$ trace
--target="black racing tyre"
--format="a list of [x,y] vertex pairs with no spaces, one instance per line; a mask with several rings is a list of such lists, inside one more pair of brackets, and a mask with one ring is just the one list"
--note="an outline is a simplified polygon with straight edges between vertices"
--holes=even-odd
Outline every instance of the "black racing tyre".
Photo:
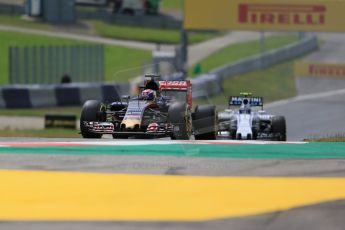
[[215,106],[207,105],[200,105],[196,107],[194,117],[193,126],[194,124],[195,139],[198,140],[215,140],[217,137],[218,128],[217,119],[217,113],[216,108]]
[[236,130],[230,130],[230,135],[229,135],[231,140],[236,140],[236,132],[237,134]]
[[278,141],[286,141],[287,137],[286,136],[286,122],[285,117],[281,116],[276,116],[272,118],[272,132],[274,136],[276,136]]
[[242,134],[240,133],[238,134],[237,135],[237,140],[242,140]]
[[87,100],[83,106],[80,119],[80,130],[83,137],[84,138],[93,138],[97,139],[102,137],[102,134],[97,134],[89,132],[87,128],[83,125],[86,120],[88,122],[93,121],[97,122],[98,121],[106,121],[105,108],[100,101],[90,100],[88,102]]
[[252,138],[252,140],[257,140],[258,136],[258,132],[255,130],[253,130],[252,133],[253,133]]
[[173,126],[173,135],[170,137],[175,140],[189,140],[191,136],[192,128],[192,121],[190,112],[188,111],[188,107],[186,103],[175,103],[169,106],[168,115],[168,122],[170,122]]

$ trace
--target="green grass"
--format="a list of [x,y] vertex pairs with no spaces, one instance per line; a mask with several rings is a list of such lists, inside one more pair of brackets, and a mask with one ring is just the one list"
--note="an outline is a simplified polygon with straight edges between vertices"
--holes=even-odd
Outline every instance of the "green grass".
[[49,30],[50,28],[51,27],[47,24],[42,23],[39,21],[32,21],[24,20],[22,17],[22,15],[16,14],[12,15],[4,14],[0,14],[0,22],[1,24],[14,26],[28,28],[45,30]]
[[54,107],[52,108],[45,108],[25,109],[0,109],[0,116],[29,116],[44,117],[46,113],[47,114],[64,114],[75,115],[79,118],[81,111],[82,107]]
[[[10,32],[4,32],[0,31],[0,52],[1,56],[0,61],[0,84],[7,84],[9,75],[8,70],[9,63],[8,56],[8,50],[10,46],[15,46],[19,47],[28,46],[69,45],[84,44],[88,44],[88,43],[66,39],[56,38],[41,36]],[[114,76],[115,73],[124,69],[138,67],[147,62],[151,60],[151,53],[147,51],[133,49],[107,45],[105,48],[105,59],[106,61],[105,66],[106,80],[111,81],[124,81],[130,77],[134,77],[137,75],[126,76],[122,75]]]
[[3,130],[0,130],[0,137],[27,137],[48,138],[76,138],[81,137],[77,130],[69,129],[53,129],[33,130],[14,130],[7,129]]
[[263,97],[265,103],[288,98],[298,95],[297,94],[295,83],[294,72],[294,60],[286,62],[271,67],[256,71],[236,76],[223,82],[223,93],[218,96],[212,97],[206,100],[196,100],[194,103],[195,105],[200,104],[212,104],[217,105],[218,110],[222,110],[227,107],[229,96],[236,96],[243,92],[251,92],[255,96],[259,96]]
[[[167,29],[147,28],[129,26],[125,26],[114,24],[107,23],[103,21],[99,20],[90,20],[86,22],[91,25],[93,30],[98,36],[118,39],[138,41],[159,43],[168,44],[178,44],[180,41],[180,31],[178,30]],[[47,30],[53,31],[53,27],[48,24],[43,23],[39,21],[35,22],[31,21],[23,20],[20,15],[16,15],[0,14],[0,24],[34,29]],[[204,32],[190,32],[189,39],[190,44],[198,43],[207,40],[211,39],[217,36],[222,35],[222,32]],[[79,11],[81,9],[89,11],[98,10],[94,7],[78,7]],[[86,30],[83,32],[87,32],[87,28]]]
[[[158,43],[169,44],[178,44],[180,41],[180,30],[162,29],[136,27],[122,26],[94,20],[90,20],[89,22],[94,28],[97,34],[103,37],[113,38],[138,41]],[[213,38],[222,34],[223,33],[217,32],[190,32],[189,35],[189,44],[198,43]]]
[[[202,69],[204,73],[208,72],[211,70],[242,59],[251,56],[259,54],[261,52],[260,47],[260,42],[258,39],[257,41],[247,42],[230,45],[227,47],[209,56],[205,59],[200,62]],[[274,36],[270,37],[267,37],[265,41],[265,51],[269,51],[292,43],[297,41],[297,36]],[[190,68],[189,72],[189,76],[196,76],[193,73],[193,68]]]
[[181,11],[183,8],[183,1],[185,0],[162,0],[161,7],[164,10],[170,10]]
[[[141,66],[151,61],[152,57],[151,52],[147,51],[121,47],[115,46],[106,46],[105,55],[105,75],[106,73],[105,80],[108,81],[127,81],[132,78],[138,77],[141,73]],[[124,71],[130,69],[132,71]]]
[[345,142],[345,134],[338,134],[338,135],[326,137],[315,137],[304,139],[304,141],[309,142]]

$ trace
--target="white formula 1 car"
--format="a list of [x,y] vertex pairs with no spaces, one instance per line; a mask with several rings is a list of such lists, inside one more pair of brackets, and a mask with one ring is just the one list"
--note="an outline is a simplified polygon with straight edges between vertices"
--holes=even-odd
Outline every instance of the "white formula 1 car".
[[[241,93],[241,96],[234,97],[230,97],[229,104],[229,109],[219,113],[218,117],[219,123],[219,134],[220,138],[226,138],[236,140],[255,140],[259,139],[277,141],[286,141],[286,124],[285,117],[272,115],[263,110],[263,98],[259,97],[252,97],[250,93]],[[261,107],[261,109],[253,110],[254,107]],[[232,107],[240,107],[236,109]]]

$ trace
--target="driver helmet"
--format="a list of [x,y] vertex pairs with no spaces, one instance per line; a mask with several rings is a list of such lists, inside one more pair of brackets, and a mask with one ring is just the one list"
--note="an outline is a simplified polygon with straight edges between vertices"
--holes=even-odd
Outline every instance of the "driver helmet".
[[142,98],[145,100],[155,100],[156,98],[156,93],[155,91],[150,89],[147,89],[143,91],[142,94]]

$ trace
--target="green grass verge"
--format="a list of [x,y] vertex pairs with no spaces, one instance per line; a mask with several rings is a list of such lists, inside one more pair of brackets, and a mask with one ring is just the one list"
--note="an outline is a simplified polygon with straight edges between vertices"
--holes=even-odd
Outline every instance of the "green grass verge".
[[55,107],[53,108],[44,108],[24,109],[0,109],[0,116],[30,116],[43,117],[47,114],[64,114],[75,115],[79,118],[81,111],[82,107]]
[[304,141],[309,142],[345,142],[345,134],[338,134],[338,135],[326,137],[318,138],[310,138],[304,139]]
[[[89,44],[87,43],[73,40],[41,36],[35,35],[31,35],[22,33],[6,32],[0,31],[0,84],[8,84],[9,80],[8,78],[9,74],[8,71],[9,67],[8,52],[9,47],[14,46],[18,47],[29,46],[68,45],[85,44]],[[128,75],[115,75],[117,72],[122,70],[141,66],[143,64],[151,60],[151,52],[146,51],[115,46],[105,45],[105,61],[106,59],[105,68],[106,80],[111,81],[125,81],[130,77],[134,77],[138,75],[126,76]]]
[[294,60],[292,60],[267,68],[236,76],[223,82],[223,93],[218,96],[212,97],[206,100],[195,100],[194,105],[203,104],[212,104],[217,105],[217,110],[222,110],[226,108],[230,96],[236,96],[243,92],[252,92],[254,96],[263,96],[265,103],[288,98],[298,95],[295,84],[294,71]]
[[[138,41],[158,43],[169,44],[178,44],[180,41],[180,30],[162,29],[136,27],[122,26],[94,20],[90,20],[89,22],[94,28],[97,34],[103,37],[113,38]],[[189,44],[198,43],[213,38],[217,36],[221,35],[221,32],[189,32]]]
[[[256,41],[239,43],[230,45],[223,49],[209,56],[200,62],[202,71],[203,73],[207,73],[211,70],[242,59],[251,56],[259,54],[261,52],[260,45],[260,41],[258,40]],[[298,40],[297,36],[274,36],[265,38],[265,51],[269,51],[295,42]],[[193,68],[189,68],[189,76],[194,77]]]
[[183,8],[183,0],[162,0],[161,7],[164,10],[170,10],[181,11]]
[[27,137],[48,138],[80,138],[81,136],[78,132],[77,130],[69,129],[54,129],[34,130],[14,130],[6,129],[4,130],[0,130],[0,137]]
[[[92,26],[93,32],[102,37],[114,38],[126,40],[149,42],[168,44],[178,44],[180,41],[180,31],[178,30],[165,29],[149,28],[138,27],[132,26],[125,26],[114,24],[107,23],[103,21],[99,20],[87,20],[88,24]],[[34,29],[47,30],[53,31],[53,27],[39,21],[36,22],[32,21],[23,20],[20,15],[0,14],[0,24]],[[213,38],[217,36],[222,35],[222,32],[190,32],[189,39],[190,44],[197,43]],[[82,9],[91,10],[98,10],[94,7],[78,7],[78,10]],[[84,32],[89,31],[86,28]]]
[[50,26],[39,21],[34,21],[24,20],[22,17],[22,15],[16,14],[12,15],[6,14],[0,14],[0,22],[1,24],[14,26],[26,28],[38,29],[45,30],[49,30],[50,28]]

